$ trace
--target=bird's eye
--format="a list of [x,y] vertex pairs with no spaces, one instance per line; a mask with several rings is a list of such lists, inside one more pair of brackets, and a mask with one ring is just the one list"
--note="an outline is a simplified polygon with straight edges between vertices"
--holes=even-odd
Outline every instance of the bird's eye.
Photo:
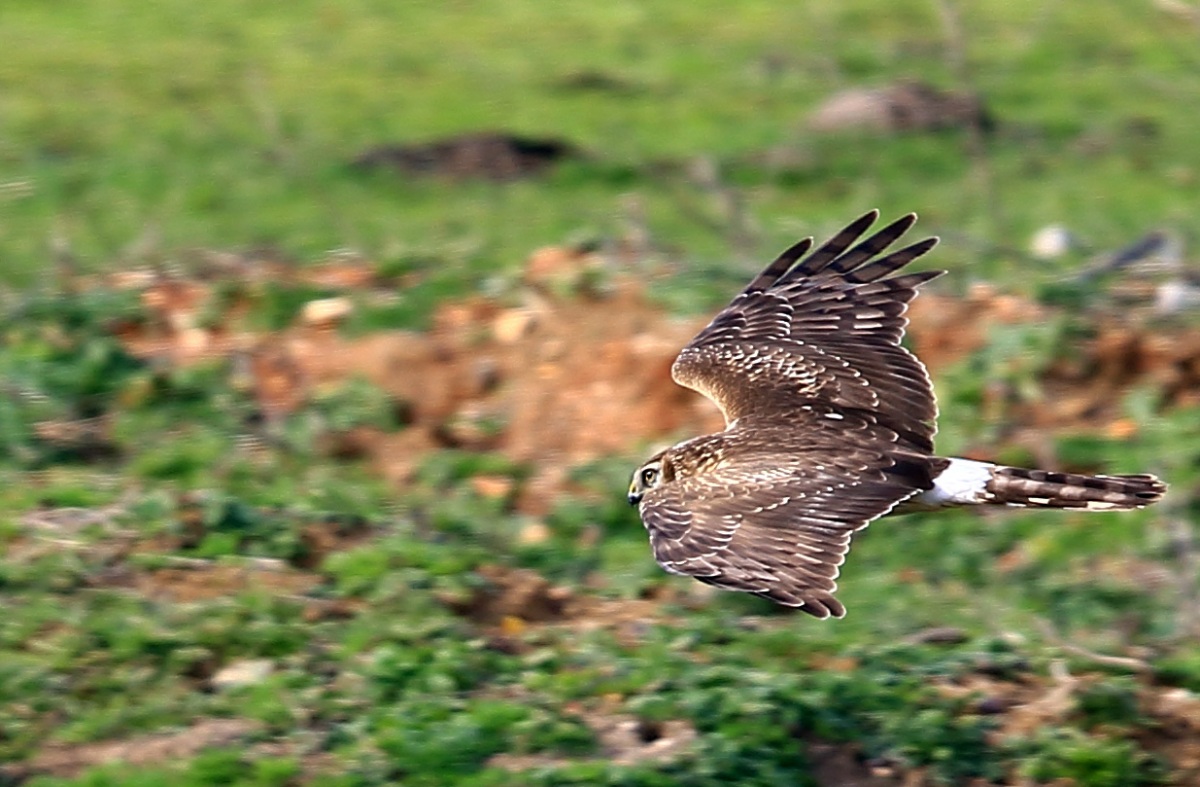
[[657,469],[649,467],[642,470],[641,477],[642,483],[647,486],[654,483],[658,475]]

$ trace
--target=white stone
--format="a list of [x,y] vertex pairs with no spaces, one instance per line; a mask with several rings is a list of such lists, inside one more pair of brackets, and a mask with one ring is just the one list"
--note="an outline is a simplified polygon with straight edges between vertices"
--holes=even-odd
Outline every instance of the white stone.
[[214,689],[221,690],[231,689],[259,684],[268,677],[273,670],[273,662],[268,659],[246,659],[234,662],[218,671],[211,679],[211,683]]
[[1038,259],[1047,260],[1059,258],[1068,252],[1074,245],[1074,240],[1071,234],[1064,226],[1057,224],[1051,224],[1043,227],[1034,233],[1030,241],[1029,248],[1030,254]]

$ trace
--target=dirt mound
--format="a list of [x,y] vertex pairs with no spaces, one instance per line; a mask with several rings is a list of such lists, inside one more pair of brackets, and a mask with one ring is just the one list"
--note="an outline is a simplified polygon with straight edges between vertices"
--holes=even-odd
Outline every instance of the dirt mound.
[[921,81],[905,80],[877,88],[852,88],[834,94],[817,107],[809,118],[809,127],[816,131],[830,133],[858,130],[881,132],[931,131],[949,128],[977,127],[988,131],[994,124],[979,97],[968,93],[944,91]]
[[561,139],[526,137],[503,132],[485,131],[440,139],[421,144],[376,146],[363,152],[352,161],[353,166],[368,170],[385,169],[412,176],[440,176],[456,179],[483,179],[503,181],[538,175],[565,158],[579,154],[573,146]]
[[367,449],[387,476],[403,482],[425,451],[440,447],[495,451],[534,467],[534,474],[521,495],[523,509],[538,511],[564,479],[568,468],[606,455],[629,452],[641,444],[671,435],[722,428],[723,421],[713,405],[672,383],[669,370],[677,351],[699,327],[695,321],[672,322],[647,303],[636,285],[624,284],[606,298],[563,301],[537,295],[525,305],[508,307],[481,297],[440,307],[429,333],[387,332],[350,340],[327,330],[296,330],[263,351],[277,355],[275,366],[296,371],[273,376],[293,383],[276,387],[295,398],[299,379],[314,387],[362,375],[400,401],[412,422],[399,433],[375,435]]

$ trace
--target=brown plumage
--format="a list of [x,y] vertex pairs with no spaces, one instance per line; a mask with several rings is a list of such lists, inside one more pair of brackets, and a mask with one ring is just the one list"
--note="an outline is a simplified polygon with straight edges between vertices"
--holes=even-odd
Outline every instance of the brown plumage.
[[1089,476],[1013,468],[932,454],[937,410],[931,383],[923,365],[900,344],[907,321],[903,315],[920,285],[943,274],[942,270],[892,275],[937,245],[933,238],[884,254],[917,220],[907,215],[854,245],[879,216],[871,211],[807,256],[812,240],[804,240],[784,252],[760,274],[681,351],[671,370],[675,380],[710,397],[726,415],[725,431],[692,439],[655,454],[634,473],[628,499],[638,505],[656,560],[668,571],[691,576],[718,587],[754,593],[819,617],[842,616],[846,609],[832,594],[853,533],[875,519],[895,511],[986,504],[1105,510],[1137,509],[1160,499],[1166,487],[1153,476]]
[[1000,466],[992,468],[991,478],[984,489],[985,503],[1035,507],[1076,508],[1099,511],[1138,508],[1157,501],[1165,491],[1163,485],[1155,476],[1146,474],[1113,476],[1099,475],[1094,476]]

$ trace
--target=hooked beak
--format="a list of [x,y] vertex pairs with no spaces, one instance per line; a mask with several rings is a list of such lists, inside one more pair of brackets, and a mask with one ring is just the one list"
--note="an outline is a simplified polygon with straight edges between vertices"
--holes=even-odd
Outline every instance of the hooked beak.
[[635,506],[639,504],[642,498],[643,494],[639,492],[631,490],[626,497],[628,501],[631,506]]

